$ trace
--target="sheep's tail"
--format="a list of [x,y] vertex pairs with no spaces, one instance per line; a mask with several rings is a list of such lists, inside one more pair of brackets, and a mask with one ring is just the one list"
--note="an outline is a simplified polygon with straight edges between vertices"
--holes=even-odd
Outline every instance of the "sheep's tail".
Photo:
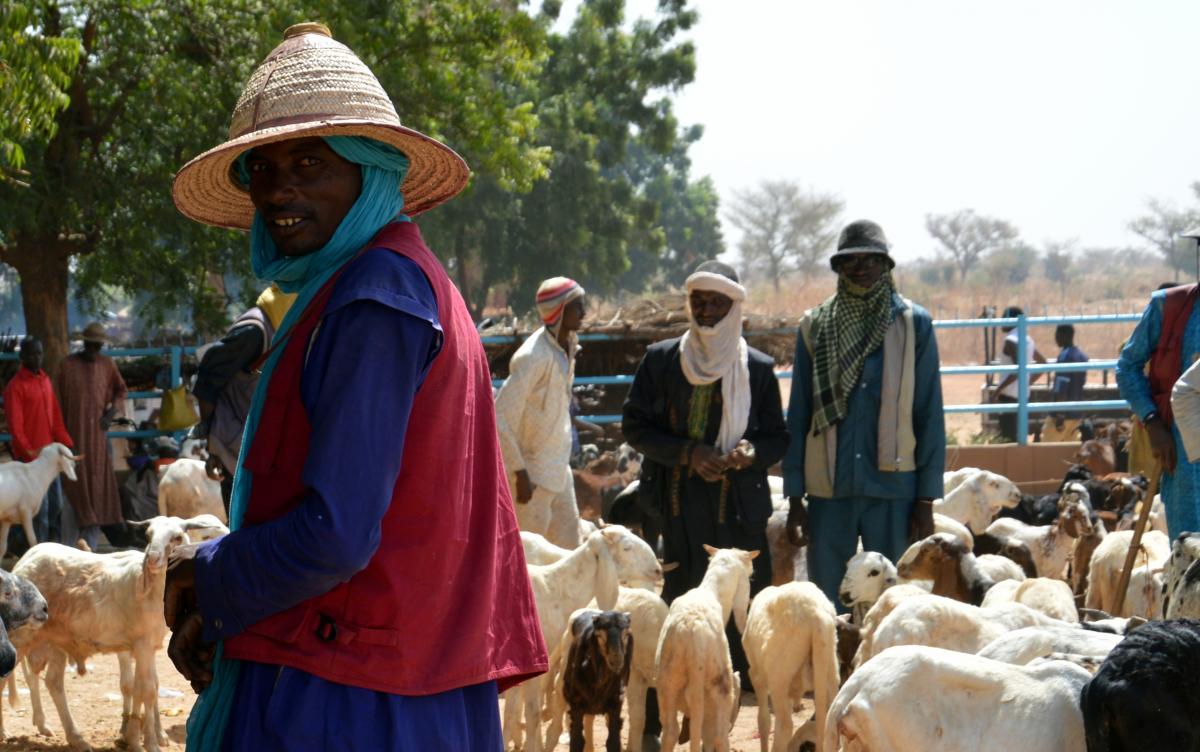
[[567,652],[566,646],[569,641],[569,634],[561,639],[549,657],[547,673],[543,676],[543,694],[541,699],[542,721],[549,721],[556,712],[562,713],[558,701],[564,668],[565,657]]
[[[830,615],[823,619],[813,621],[811,645],[814,685],[813,689],[814,707],[814,720],[819,734],[825,726],[830,704],[840,685],[836,641],[836,617]],[[825,749],[836,750],[836,747],[825,747]]]

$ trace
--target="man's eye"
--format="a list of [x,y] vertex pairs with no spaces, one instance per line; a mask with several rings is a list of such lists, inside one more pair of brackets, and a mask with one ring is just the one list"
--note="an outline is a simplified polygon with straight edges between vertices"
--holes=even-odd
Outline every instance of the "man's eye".
[[254,173],[260,173],[265,171],[266,167],[265,163],[259,162],[254,163],[249,163],[248,168],[249,172]]
[[300,164],[303,166],[313,166],[319,164],[320,160],[314,157],[307,156],[300,159]]

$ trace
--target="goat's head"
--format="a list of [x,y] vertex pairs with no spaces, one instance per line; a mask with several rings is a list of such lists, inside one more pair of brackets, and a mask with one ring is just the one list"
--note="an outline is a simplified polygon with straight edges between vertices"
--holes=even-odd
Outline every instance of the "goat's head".
[[1070,537],[1077,538],[1089,535],[1093,532],[1089,495],[1085,486],[1078,482],[1069,482],[1058,499],[1058,521],[1063,531]]
[[617,452],[618,460],[617,470],[622,476],[635,475],[639,473],[644,456],[627,443],[622,443],[618,448]]
[[36,586],[25,578],[0,569],[0,618],[6,628],[10,631],[29,624],[35,627],[41,627],[48,619],[48,604]]
[[58,472],[65,475],[71,481],[77,481],[76,468],[76,463],[85,457],[81,455],[73,455],[71,449],[60,443],[54,442],[40,450],[39,457],[51,457]]
[[663,581],[663,568],[649,544],[624,526],[611,524],[605,526],[597,532],[607,545],[616,565],[619,579],[624,582],[635,583],[641,582],[658,583]]
[[1090,439],[1082,443],[1075,456],[1075,461],[1085,466],[1095,475],[1106,475],[1114,471],[1116,464],[1116,457],[1114,447],[1109,441],[1102,439]]
[[936,533],[921,541],[911,555],[907,553],[897,567],[898,576],[910,579],[934,579],[942,567],[949,565],[956,567],[966,552],[965,546],[957,537],[950,533]]
[[719,549],[705,543],[703,547],[710,558],[706,572],[718,572],[718,580],[728,589],[732,584],[732,611],[735,623],[739,633],[744,632],[750,598],[750,581],[753,571],[753,560],[761,554],[758,550],[748,551],[735,548]]
[[864,551],[857,554],[847,563],[846,571],[839,588],[839,599],[843,605],[850,607],[860,603],[870,604],[875,602],[884,590],[896,584],[897,580],[897,569],[883,554],[871,551]]
[[153,576],[165,571],[177,550],[189,543],[187,532],[187,521],[179,518],[158,516],[143,521],[126,523],[131,527],[145,532],[148,542],[144,550],[143,570],[148,575]]
[[583,613],[576,617],[576,622],[587,620],[582,633],[572,624],[573,633],[581,634],[580,639],[593,639],[607,668],[614,673],[620,673],[627,663],[632,650],[632,642],[630,614],[625,612],[609,611],[597,612],[592,611]]

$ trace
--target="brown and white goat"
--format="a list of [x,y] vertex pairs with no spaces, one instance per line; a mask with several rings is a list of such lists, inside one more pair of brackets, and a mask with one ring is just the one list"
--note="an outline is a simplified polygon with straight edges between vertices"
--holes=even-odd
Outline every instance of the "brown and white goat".
[[574,616],[564,641],[569,641],[563,670],[563,693],[569,710],[570,752],[582,752],[585,748],[584,725],[585,716],[606,715],[608,731],[606,752],[620,752],[621,712],[625,688],[629,679],[633,649],[629,614],[615,611],[583,610]]

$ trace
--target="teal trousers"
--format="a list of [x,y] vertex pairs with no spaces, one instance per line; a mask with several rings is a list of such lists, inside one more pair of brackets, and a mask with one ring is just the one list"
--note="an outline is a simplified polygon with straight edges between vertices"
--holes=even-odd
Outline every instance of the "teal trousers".
[[844,497],[828,499],[808,497],[808,530],[807,563],[809,579],[820,588],[842,614],[849,610],[839,600],[839,590],[848,560],[856,554],[860,537],[864,551],[877,551],[895,563],[907,548],[909,515],[915,500],[862,497]]

